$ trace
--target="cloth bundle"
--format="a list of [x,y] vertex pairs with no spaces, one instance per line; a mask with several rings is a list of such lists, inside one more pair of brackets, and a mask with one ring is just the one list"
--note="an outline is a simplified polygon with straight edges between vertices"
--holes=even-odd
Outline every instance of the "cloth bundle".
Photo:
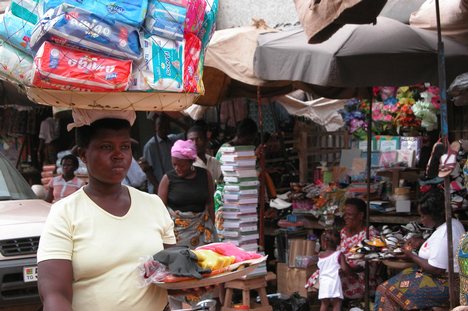
[[123,91],[126,89],[130,76],[132,64],[131,60],[121,60],[103,57],[102,55],[85,52],[62,46],[59,46],[46,41],[39,49],[34,60],[34,75],[32,85],[39,87],[66,90],[92,91],[97,92]]
[[74,46],[106,55],[119,58],[137,60],[141,57],[139,38],[139,34],[137,28],[130,26],[118,21],[106,19],[84,10],[67,4],[62,4],[50,13],[50,17],[43,20],[40,24],[36,26],[32,34],[31,41],[31,46],[33,50],[37,51],[44,41],[48,41],[63,45]]

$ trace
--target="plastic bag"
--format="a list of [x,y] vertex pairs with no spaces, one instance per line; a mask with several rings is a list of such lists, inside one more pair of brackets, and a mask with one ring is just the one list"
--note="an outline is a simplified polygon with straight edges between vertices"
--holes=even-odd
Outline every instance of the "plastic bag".
[[156,282],[161,282],[170,274],[166,266],[153,259],[153,257],[148,255],[140,258],[140,263],[137,268],[140,278],[140,284],[142,288]]

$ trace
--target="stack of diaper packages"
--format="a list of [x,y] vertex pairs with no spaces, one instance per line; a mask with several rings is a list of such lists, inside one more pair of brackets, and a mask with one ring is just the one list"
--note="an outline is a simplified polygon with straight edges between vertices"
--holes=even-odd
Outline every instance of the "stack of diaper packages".
[[50,89],[96,92],[144,91],[159,91],[203,93],[203,87],[201,79],[203,63],[203,53],[214,30],[217,11],[217,0],[124,0],[117,2],[110,0],[13,0],[10,9],[0,16],[0,56],[0,73],[23,84]]

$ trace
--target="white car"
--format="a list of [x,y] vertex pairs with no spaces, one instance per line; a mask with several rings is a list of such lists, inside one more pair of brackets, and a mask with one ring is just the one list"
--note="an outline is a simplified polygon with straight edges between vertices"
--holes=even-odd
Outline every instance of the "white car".
[[37,288],[37,267],[36,256],[40,235],[43,229],[51,204],[37,198],[28,183],[13,165],[0,153],[0,309],[5,308],[16,310],[29,305],[40,305],[40,301]]

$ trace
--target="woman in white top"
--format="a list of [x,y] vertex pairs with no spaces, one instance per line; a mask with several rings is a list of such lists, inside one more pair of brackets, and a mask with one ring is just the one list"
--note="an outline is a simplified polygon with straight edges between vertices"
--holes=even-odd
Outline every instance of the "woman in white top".
[[[376,294],[374,310],[378,311],[382,310],[389,311],[401,309],[405,310],[422,309],[434,307],[446,307],[449,302],[449,293],[447,272],[448,264],[447,231],[444,212],[444,194],[436,189],[425,194],[421,199],[418,208],[422,224],[427,227],[436,229],[426,241],[419,239],[412,239],[406,243],[403,249],[405,256],[415,263],[416,267],[406,269],[378,286]],[[457,219],[452,218],[452,230],[453,246],[457,245],[460,238],[465,231],[462,224]],[[458,263],[454,260],[454,272],[459,273]],[[418,255],[414,252],[419,248]],[[453,251],[455,259],[456,248]]]

